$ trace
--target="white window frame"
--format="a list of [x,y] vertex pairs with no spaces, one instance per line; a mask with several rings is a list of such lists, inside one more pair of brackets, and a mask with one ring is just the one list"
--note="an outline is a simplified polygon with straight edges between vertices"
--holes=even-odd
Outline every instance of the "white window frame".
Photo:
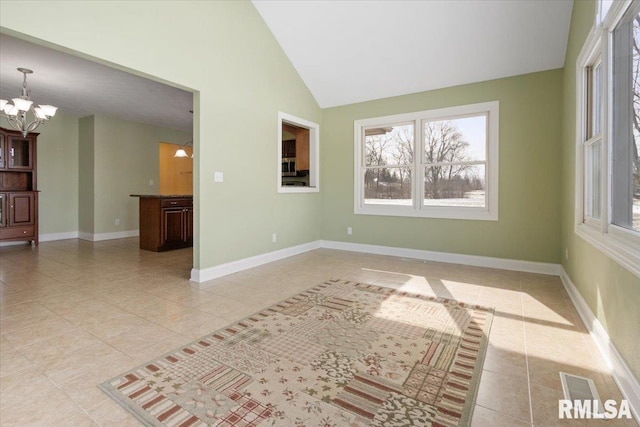
[[[354,214],[394,216],[498,221],[499,126],[499,101],[481,103],[364,119],[354,121]],[[424,199],[424,122],[455,119],[486,114],[487,132],[486,163],[486,203],[484,207],[424,206]],[[412,206],[376,205],[364,204],[364,129],[370,127],[380,127],[410,123],[414,125],[414,152],[412,182]]]
[[[315,193],[320,191],[319,162],[319,140],[320,128],[318,124],[283,112],[278,112],[277,151],[277,193]],[[282,186],[282,127],[283,123],[304,128],[309,129],[309,163],[310,167],[309,174],[309,186],[304,187],[292,186]]]
[[[589,48],[581,53],[581,60],[582,66],[579,72],[579,85],[581,89],[578,94],[581,100],[579,107],[580,111],[579,115],[580,141],[580,157],[576,156],[576,161],[580,161],[581,178],[580,205],[580,220],[586,225],[595,230],[603,230],[603,218],[605,218],[604,210],[601,203],[600,210],[600,218],[595,218],[588,215],[586,205],[588,201],[586,171],[586,148],[599,142],[601,146],[600,168],[601,176],[605,175],[605,166],[607,162],[608,152],[605,147],[604,136],[607,132],[608,124],[604,114],[608,100],[603,91],[601,95],[600,134],[590,136],[589,126],[588,119],[592,106],[588,100],[590,95],[588,89],[590,85],[589,69],[593,69],[599,63],[601,67],[602,77],[602,85],[600,90],[607,88],[608,62],[604,60],[603,48],[599,37],[595,37],[595,32],[586,44]],[[607,189],[602,180],[593,184],[600,186],[600,197],[601,201],[608,199]]]
[[[596,20],[577,59],[576,74],[576,116],[575,201],[574,230],[577,235],[640,278],[640,234],[611,223],[611,147],[613,111],[611,87],[612,83],[612,34],[618,23],[632,2],[631,0],[610,3],[606,16],[597,15]],[[597,57],[601,58],[603,77],[602,93],[601,134],[602,153],[601,160],[601,196],[600,221],[586,216],[585,187],[586,183],[585,146],[593,140],[587,140],[587,80],[587,68],[592,66]],[[605,1],[600,1],[597,5],[599,11]]]

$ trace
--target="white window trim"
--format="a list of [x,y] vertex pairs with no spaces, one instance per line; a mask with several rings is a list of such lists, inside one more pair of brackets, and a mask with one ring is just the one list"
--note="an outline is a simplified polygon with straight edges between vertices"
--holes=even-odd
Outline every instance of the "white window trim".
[[[414,217],[498,221],[499,129],[499,101],[494,101],[451,107],[358,120],[354,121],[354,214]],[[423,182],[418,173],[414,173],[412,206],[364,205],[363,182],[363,128],[378,125],[382,126],[401,123],[414,122],[416,146],[413,165],[414,171],[419,172],[421,168],[422,152],[417,148],[422,145],[422,141],[424,129],[424,121],[443,120],[476,115],[487,114],[487,148],[486,167],[487,187],[486,206],[481,208],[469,207],[459,207],[423,206]]]
[[[318,124],[283,112],[278,112],[277,150],[277,193],[316,193],[320,191],[319,167],[319,136],[320,130]],[[283,123],[305,128],[309,129],[309,162],[310,166],[309,177],[309,187],[285,186],[282,185],[282,125]]]
[[[610,100],[611,72],[611,33],[630,4],[632,0],[626,0],[612,3],[600,26],[598,18],[586,40],[576,64],[576,118],[575,203],[574,228],[575,234],[640,278],[640,240],[636,233],[610,223],[611,212],[610,175],[609,159],[611,131],[609,124],[612,118],[612,108]],[[585,196],[584,192],[585,182],[585,155],[584,150],[586,135],[586,79],[585,70],[597,55],[601,55],[603,71],[603,100],[602,146],[601,171],[602,169],[601,194],[603,205],[601,209],[601,219],[598,221],[591,218],[585,218]]]
[[[605,59],[605,53],[601,41],[601,31],[595,24],[589,34],[577,61],[578,66],[576,72],[576,97],[577,101],[576,108],[577,113],[576,124],[576,185],[575,200],[575,215],[576,223],[600,232],[604,232],[603,224],[606,217],[605,209],[600,209],[600,220],[585,215],[586,194],[585,169],[585,148],[593,139],[586,140],[587,134],[587,110],[589,106],[586,105],[587,93],[587,77],[586,68],[594,64],[599,59],[601,64],[603,76],[602,83],[604,89],[608,88],[608,73],[609,61]],[[608,131],[608,120],[604,120],[601,126],[601,134],[600,141],[602,146],[601,167],[602,175],[607,175],[605,165],[608,161],[608,151],[606,147],[605,136]],[[608,200],[608,190],[601,181],[601,200]],[[608,96],[602,98],[603,109],[607,112]],[[603,111],[602,118],[607,115]]]

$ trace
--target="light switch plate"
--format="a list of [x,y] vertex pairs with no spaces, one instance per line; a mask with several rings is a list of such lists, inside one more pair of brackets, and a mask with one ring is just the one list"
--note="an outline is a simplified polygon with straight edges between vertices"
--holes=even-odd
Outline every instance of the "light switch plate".
[[214,175],[214,182],[223,182],[223,172],[215,172]]

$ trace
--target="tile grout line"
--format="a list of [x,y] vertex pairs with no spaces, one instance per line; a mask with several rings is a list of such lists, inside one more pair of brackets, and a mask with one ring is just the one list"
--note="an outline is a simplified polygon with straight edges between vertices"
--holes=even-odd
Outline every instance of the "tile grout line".
[[526,336],[526,325],[524,313],[524,306],[522,286],[520,290],[521,312],[521,319],[523,327],[523,338],[525,358],[525,363],[527,379],[527,386],[528,396],[530,415],[530,422],[531,426],[534,426],[533,415],[532,395],[530,373],[528,355],[528,350]]
[[[503,418],[507,418],[514,423],[520,423],[518,424],[527,423],[523,420],[513,416],[489,407],[479,404],[476,403],[475,406],[480,407],[486,410],[496,414],[501,417]],[[530,422],[526,424],[530,425]],[[473,418],[472,421],[473,423]]]

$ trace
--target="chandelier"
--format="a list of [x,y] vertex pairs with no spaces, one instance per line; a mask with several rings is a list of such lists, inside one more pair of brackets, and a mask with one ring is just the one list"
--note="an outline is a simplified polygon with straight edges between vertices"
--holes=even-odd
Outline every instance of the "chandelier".
[[[30,91],[27,87],[27,74],[33,73],[33,70],[23,68],[16,69],[24,75],[23,85],[20,91],[20,97],[11,99],[13,103],[3,99],[0,100],[0,113],[5,116],[11,126],[22,133],[23,137],[26,137],[28,133],[33,131],[40,125],[48,120],[56,114],[57,107],[49,105],[40,105],[34,108],[33,103],[30,99]],[[29,111],[33,116],[33,120],[28,119],[27,114]]]

